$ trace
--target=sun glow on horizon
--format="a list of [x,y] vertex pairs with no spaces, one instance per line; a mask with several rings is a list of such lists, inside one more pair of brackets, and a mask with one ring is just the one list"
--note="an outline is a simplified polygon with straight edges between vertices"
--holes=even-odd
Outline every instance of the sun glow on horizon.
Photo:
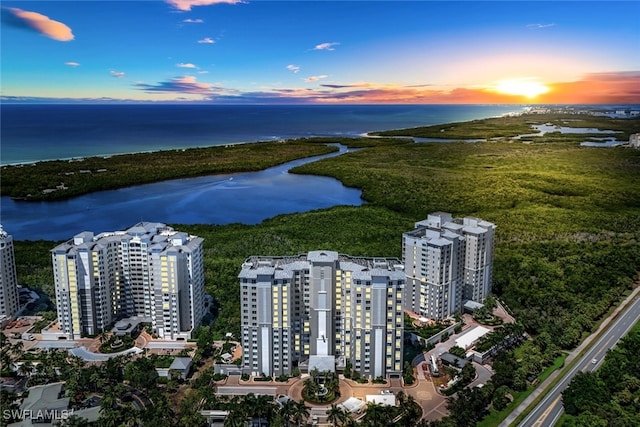
[[526,79],[511,79],[507,80],[503,80],[497,83],[494,87],[495,91],[503,94],[524,96],[528,98],[534,98],[542,94],[549,92],[549,87],[537,81]]

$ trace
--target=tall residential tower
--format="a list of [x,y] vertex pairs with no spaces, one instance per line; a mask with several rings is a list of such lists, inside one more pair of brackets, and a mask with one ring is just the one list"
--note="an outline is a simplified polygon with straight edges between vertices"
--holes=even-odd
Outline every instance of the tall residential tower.
[[402,300],[405,276],[399,261],[382,258],[357,258],[330,251],[312,251],[305,255],[286,257],[252,257],[246,260],[239,275],[241,292],[244,370],[271,375],[290,373],[295,366],[306,367],[310,370],[333,371],[350,363],[354,372],[373,377],[402,374],[403,335],[404,323]]
[[16,314],[19,308],[18,286],[14,253],[13,240],[12,236],[3,230],[0,224],[0,319],[12,319]]
[[483,303],[491,289],[495,225],[477,218],[452,218],[451,214],[439,212],[428,215],[427,219],[416,223],[414,230],[404,233],[402,249],[406,276],[405,307],[410,310],[432,319],[441,320],[461,311],[465,301],[470,300]]
[[204,302],[203,239],[180,232],[160,223],[141,222],[124,231],[106,232],[95,236],[90,232],[79,233],[71,240],[56,247],[52,251],[59,327],[71,338],[96,334],[105,329],[118,319],[135,316],[149,322],[159,337],[167,339],[190,338],[194,328],[198,326],[204,314]]

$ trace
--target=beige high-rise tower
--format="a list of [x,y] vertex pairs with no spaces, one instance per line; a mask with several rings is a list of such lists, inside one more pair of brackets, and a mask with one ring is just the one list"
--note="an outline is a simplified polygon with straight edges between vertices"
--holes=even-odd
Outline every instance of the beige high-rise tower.
[[364,376],[376,377],[402,374],[402,364],[404,320],[402,302],[405,275],[398,260],[382,258],[357,258],[331,251],[312,251],[305,255],[286,257],[252,257],[246,260],[239,275],[242,311],[243,368],[248,372],[276,375],[290,373],[295,366],[308,370],[331,371],[344,368],[349,361],[353,370]]
[[462,311],[462,307],[465,301],[484,302],[491,290],[495,224],[473,217],[454,218],[448,213],[438,212],[428,215],[427,219],[416,223],[414,230],[404,233],[402,237],[403,261],[406,275],[405,300],[405,308],[432,319],[441,320]]
[[161,223],[142,222],[124,231],[106,232],[95,236],[90,231],[77,234],[73,239],[56,247],[52,251],[58,318],[61,329],[71,338],[97,334],[119,319],[134,316],[150,324],[158,336],[167,339],[188,339],[204,315],[204,282],[202,238],[177,231]]
[[18,286],[13,241],[13,237],[3,230],[0,224],[0,319],[12,319],[16,314],[19,308]]

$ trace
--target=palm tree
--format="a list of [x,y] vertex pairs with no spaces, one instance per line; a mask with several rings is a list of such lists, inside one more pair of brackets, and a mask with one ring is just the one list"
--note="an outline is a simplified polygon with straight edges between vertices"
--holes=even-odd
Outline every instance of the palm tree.
[[102,330],[99,335],[98,337],[101,345],[108,341],[109,338],[108,335],[107,331],[103,330]]
[[13,346],[11,349],[12,355],[13,353],[16,357],[21,358],[23,354],[24,344],[22,341],[17,341]]
[[[404,396],[404,393],[400,392],[397,397],[398,397],[398,406],[400,414],[401,419],[400,420],[402,426],[415,426],[418,421],[422,415],[422,411],[419,405],[415,401],[414,397],[410,395],[408,396]],[[400,394],[403,394],[402,402],[400,399]]]
[[25,376],[29,376],[34,372],[35,368],[33,364],[30,360],[25,360],[20,366],[18,370],[20,375]]
[[328,421],[332,423],[334,427],[339,425],[343,425],[346,421],[348,417],[347,412],[340,407],[334,404],[333,403],[328,411],[326,412],[328,416]]
[[300,427],[303,421],[305,421],[309,418],[310,414],[309,410],[310,408],[306,406],[304,400],[299,400],[301,401],[297,402],[294,408],[294,412],[292,416],[295,422],[297,423],[298,427]]
[[100,416],[97,424],[101,426],[108,427],[121,427],[120,418],[120,414],[118,410],[101,408],[100,411]]
[[290,421],[293,415],[296,411],[297,402],[291,399],[292,400],[287,400],[282,406],[282,407],[279,412],[281,417],[283,421],[286,421],[286,426],[290,426]]
[[230,410],[228,415],[224,421],[224,427],[245,427],[245,422],[247,418],[241,406]]
[[119,411],[122,417],[122,425],[128,427],[140,427],[144,425],[141,415],[141,411],[137,410],[131,403],[129,403],[118,408]]
[[101,409],[100,411],[113,409],[116,407],[119,394],[119,390],[114,386],[110,386],[105,389],[100,402]]
[[90,427],[89,421],[86,418],[80,417],[76,415],[71,415],[70,417],[65,420],[61,421],[60,426],[65,427]]
[[107,379],[102,374],[100,370],[96,369],[89,375],[89,381],[93,390],[97,392],[104,389],[108,384]]
[[374,403],[368,403],[363,421],[364,421],[364,425],[376,427],[386,427],[391,419],[392,412],[387,409],[390,409],[380,404]]
[[81,357],[77,356],[71,356],[70,359],[70,363],[73,367],[74,369],[78,370],[86,366],[86,362]]
[[271,397],[266,395],[255,395],[252,393],[250,393],[245,396],[244,401],[244,407],[248,415],[252,417],[271,419],[273,415],[273,401]]

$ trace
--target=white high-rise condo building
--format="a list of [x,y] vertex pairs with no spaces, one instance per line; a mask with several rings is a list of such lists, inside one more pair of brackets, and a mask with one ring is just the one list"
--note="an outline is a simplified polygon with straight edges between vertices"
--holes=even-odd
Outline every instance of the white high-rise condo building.
[[58,319],[61,330],[70,338],[78,338],[85,335],[94,335],[107,328],[116,320],[134,316],[151,324],[154,331],[159,337],[167,339],[188,339],[204,315],[204,292],[203,239],[180,232],[161,223],[141,222],[124,231],[105,232],[95,236],[90,232],[78,233],[73,239],[54,248],[52,252]]
[[495,225],[482,219],[469,217],[453,219],[450,213],[437,212],[429,215],[427,219],[416,223],[414,230],[403,233],[403,259],[407,282],[405,290],[405,308],[432,319],[441,320],[461,311],[465,301],[470,300],[483,303],[491,290]]
[[305,255],[286,257],[252,257],[246,260],[239,275],[242,313],[243,368],[248,372],[276,375],[290,373],[297,366],[304,370],[333,371],[344,368],[349,361],[353,371],[365,376],[377,377],[402,374],[404,316],[402,303],[405,275],[399,260],[380,258],[357,258],[331,251],[312,251]]
[[18,286],[14,253],[13,239],[11,235],[4,231],[0,224],[0,320],[5,319],[12,319],[16,314],[19,308]]

